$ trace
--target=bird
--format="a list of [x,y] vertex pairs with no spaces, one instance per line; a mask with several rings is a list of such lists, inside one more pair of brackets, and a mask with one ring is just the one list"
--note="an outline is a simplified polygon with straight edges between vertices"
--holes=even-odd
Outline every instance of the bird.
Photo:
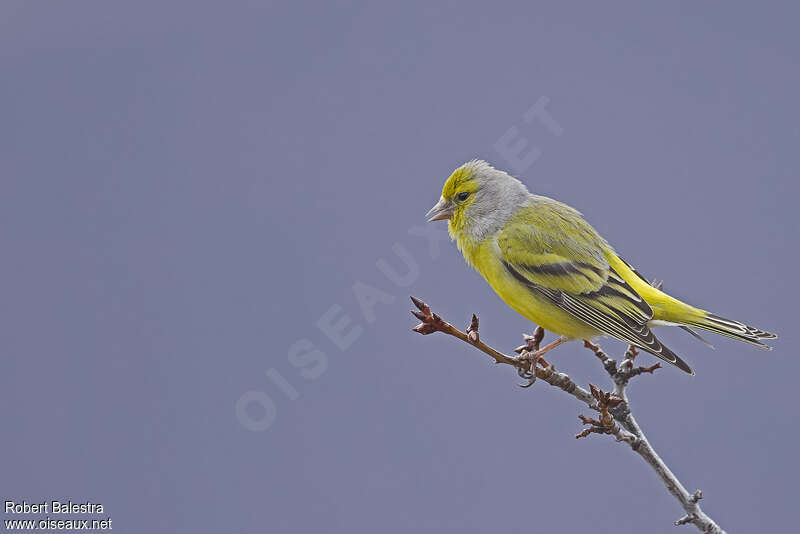
[[447,220],[449,234],[469,265],[478,271],[505,303],[524,317],[559,337],[553,342],[537,351],[538,357],[567,341],[576,340],[590,341],[603,336],[615,338],[649,353],[694,376],[694,372],[686,362],[658,340],[651,328],[655,326],[675,326],[683,328],[705,342],[693,329],[698,329],[729,337],[766,350],[772,349],[761,340],[777,338],[775,334],[720,316],[678,300],[653,285],[633,267],[618,255],[614,248],[585,220],[579,211],[557,200],[531,193],[520,180],[480,159],[474,159],[455,169],[445,182],[439,200],[427,214],[428,221]]

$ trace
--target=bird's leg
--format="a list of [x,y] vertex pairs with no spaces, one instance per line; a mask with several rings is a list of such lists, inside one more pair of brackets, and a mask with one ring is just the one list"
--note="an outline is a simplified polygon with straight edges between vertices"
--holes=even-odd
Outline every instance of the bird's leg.
[[543,357],[543,355],[558,346],[567,341],[567,338],[561,337],[542,348],[538,348],[545,332],[539,326],[534,335],[525,337],[526,345],[517,349],[520,353],[519,362],[531,362],[527,368],[523,365],[518,368],[518,373],[520,377],[528,380],[527,384],[521,385],[521,387],[529,387],[535,382],[535,367],[540,363],[545,367],[551,366]]
[[558,346],[568,341],[568,339],[564,337],[561,337],[546,346],[538,351],[539,359],[544,354],[548,352]]
[[[518,354],[525,355],[532,354],[539,350],[542,341],[545,333],[544,329],[538,325],[532,336],[523,333],[524,344],[513,350]],[[520,387],[530,387],[535,380],[535,369],[536,361],[531,361],[528,366],[522,365],[518,366],[517,371],[519,376],[524,379],[528,380],[528,383]],[[520,358],[520,361],[526,362],[529,360]],[[548,365],[545,361],[543,365]]]
[[564,337],[560,337],[544,347],[534,351],[522,353],[519,360],[525,361],[542,362],[545,366],[550,365],[543,361],[542,356],[556,347],[568,341],[568,339]]

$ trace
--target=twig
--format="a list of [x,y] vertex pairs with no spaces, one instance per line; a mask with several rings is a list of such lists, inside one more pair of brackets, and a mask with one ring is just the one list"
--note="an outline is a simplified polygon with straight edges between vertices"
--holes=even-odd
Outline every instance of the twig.
[[638,440],[637,436],[630,432],[621,428],[615,421],[613,416],[610,410],[620,405],[624,399],[610,393],[604,392],[595,385],[590,383],[590,390],[593,397],[597,400],[600,410],[600,419],[598,420],[579,415],[579,419],[586,425],[591,426],[578,434],[574,437],[579,438],[587,437],[590,433],[609,434],[615,436],[616,440],[626,442],[635,450],[638,446]]
[[632,414],[626,394],[626,388],[630,379],[644,373],[651,374],[661,366],[657,364],[647,367],[632,367],[638,350],[634,347],[629,347],[619,365],[597,346],[588,341],[584,343],[599,358],[614,384],[614,392],[606,392],[590,383],[590,392],[577,385],[567,374],[558,371],[537,354],[545,332],[539,326],[533,336],[525,336],[526,344],[516,349],[520,357],[507,356],[482,342],[478,334],[479,319],[474,314],[465,334],[431,311],[429,306],[417,298],[410,297],[419,311],[411,311],[422,322],[412,330],[424,335],[440,332],[453,336],[473,346],[492,357],[495,363],[503,363],[515,367],[520,375],[529,380],[528,387],[538,378],[565,391],[599,413],[599,420],[579,415],[580,420],[590,427],[577,434],[575,438],[582,438],[594,433],[613,435],[617,441],[627,443],[631,449],[644,459],[659,476],[669,492],[677,499],[685,511],[685,515],[676,521],[674,525],[693,524],[702,532],[709,534],[726,534],[697,504],[702,497],[700,489],[691,495],[655,451]]
[[610,376],[614,376],[617,372],[617,365],[616,361],[610,358],[599,346],[594,344],[587,340],[584,340],[584,346],[589,349],[593,351],[603,364],[604,367]]
[[[467,334],[456,328],[436,314],[432,313],[428,305],[418,299],[410,297],[419,311],[412,310],[412,314],[423,322],[412,329],[416,332],[426,335],[436,332],[441,332],[455,337],[473,346],[492,357],[497,364],[507,364],[519,369],[531,371],[528,367],[528,360],[520,356],[519,358],[508,356],[487,345],[478,339],[473,342]],[[547,364],[547,367],[532,366],[535,377],[563,390],[586,404],[595,411],[599,409],[596,401],[590,392],[574,383],[565,373],[557,372],[553,365]],[[542,363],[543,359],[540,358],[536,363]]]
[[678,500],[686,513],[683,517],[676,521],[675,525],[692,523],[702,532],[712,534],[725,534],[724,530],[709,517],[700,507],[698,502],[702,497],[702,490],[697,490],[694,494],[690,494],[652,447],[641,429],[632,414],[628,413],[623,424],[629,430],[641,440],[640,445],[635,451],[649,464],[662,480],[670,493]]

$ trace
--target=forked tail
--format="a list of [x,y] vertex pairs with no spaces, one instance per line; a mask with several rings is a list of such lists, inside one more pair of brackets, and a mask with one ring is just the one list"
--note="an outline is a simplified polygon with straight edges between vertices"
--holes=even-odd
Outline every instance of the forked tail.
[[718,334],[739,340],[754,345],[765,350],[771,350],[771,347],[761,342],[762,339],[774,339],[778,337],[775,334],[761,330],[737,321],[728,319],[708,313],[703,316],[686,322],[684,324]]
[[[775,334],[761,330],[737,321],[721,317],[691,306],[668,295],[650,284],[647,279],[621,258],[610,252],[606,257],[612,267],[619,272],[638,293],[650,304],[653,309],[655,320],[666,324],[679,325],[701,329],[745,342],[765,350],[771,350],[771,347],[759,340],[778,338]],[[704,339],[698,338],[706,343]],[[698,336],[689,330],[693,335]]]

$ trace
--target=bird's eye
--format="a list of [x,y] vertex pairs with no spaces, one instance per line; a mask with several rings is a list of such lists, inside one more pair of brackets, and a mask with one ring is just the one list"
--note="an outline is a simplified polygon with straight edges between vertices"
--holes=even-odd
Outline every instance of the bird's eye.
[[469,197],[470,193],[471,192],[462,192],[458,194],[457,194],[456,198],[460,201],[464,201]]

